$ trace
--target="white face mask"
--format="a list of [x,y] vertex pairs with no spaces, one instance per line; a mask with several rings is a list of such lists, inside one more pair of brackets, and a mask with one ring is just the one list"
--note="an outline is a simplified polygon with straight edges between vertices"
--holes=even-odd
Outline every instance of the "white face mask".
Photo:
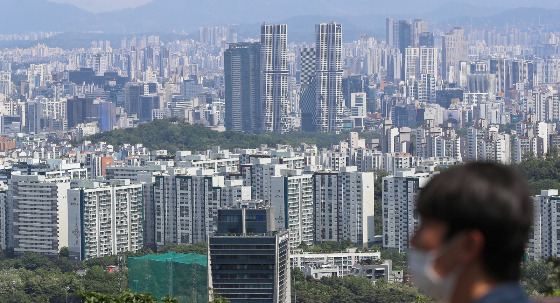
[[413,276],[414,284],[429,297],[440,298],[446,300],[452,295],[456,285],[456,281],[459,274],[459,270],[453,270],[444,277],[440,276],[434,269],[434,264],[437,259],[448,250],[451,244],[456,242],[453,240],[441,248],[430,251],[421,251],[411,246],[408,252],[408,265]]

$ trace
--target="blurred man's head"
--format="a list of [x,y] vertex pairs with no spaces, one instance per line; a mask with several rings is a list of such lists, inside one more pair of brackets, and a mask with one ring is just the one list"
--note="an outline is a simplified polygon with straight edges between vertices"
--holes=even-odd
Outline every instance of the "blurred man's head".
[[459,283],[469,277],[480,276],[496,283],[520,280],[520,263],[524,255],[528,234],[532,224],[533,205],[526,183],[517,170],[511,167],[492,163],[470,163],[464,165],[452,167],[435,176],[421,191],[417,203],[417,208],[421,221],[420,227],[411,241],[413,247],[411,256],[422,255],[432,263],[432,272],[428,271],[429,281],[453,277],[454,282]]

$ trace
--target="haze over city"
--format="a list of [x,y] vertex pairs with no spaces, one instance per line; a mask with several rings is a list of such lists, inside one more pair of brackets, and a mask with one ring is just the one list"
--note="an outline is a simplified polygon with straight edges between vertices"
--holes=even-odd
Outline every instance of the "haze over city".
[[515,294],[518,303],[560,293],[560,266],[547,260],[560,258],[560,7],[559,1],[486,0],[387,1],[383,0],[205,0],[0,0],[0,302],[147,302],[268,302],[272,303],[359,302],[462,302],[468,292],[468,302]]

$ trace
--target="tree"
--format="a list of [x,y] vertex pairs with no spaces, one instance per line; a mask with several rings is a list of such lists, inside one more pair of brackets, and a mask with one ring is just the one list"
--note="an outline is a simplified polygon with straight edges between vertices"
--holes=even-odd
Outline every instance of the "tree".
[[202,255],[206,255],[207,253],[207,244],[204,242],[199,242],[191,245],[187,244],[181,244],[167,243],[167,244],[163,246],[158,248],[158,253],[162,253],[163,254],[167,253],[171,251],[185,254],[194,253]]
[[36,270],[42,267],[52,267],[52,263],[46,256],[29,252],[25,252],[23,256],[20,260],[20,263],[23,268],[30,270]]
[[294,282],[304,281],[305,280],[305,276],[303,272],[302,272],[300,268],[299,268],[296,267],[291,269],[291,276]]
[[120,293],[119,277],[117,273],[110,273],[105,270],[101,267],[96,265],[88,269],[87,273],[84,277],[84,287],[86,291],[96,292],[104,294],[112,295],[116,295]]
[[[150,293],[134,293],[127,291],[115,297],[108,295],[95,292],[88,291],[86,292],[79,292],[78,295],[83,301],[85,303],[158,303],[158,300]],[[174,303],[179,302],[174,297],[167,296],[162,298],[162,302],[170,303]]]
[[393,269],[400,270],[407,270],[407,255],[403,253],[400,253],[398,250],[394,249],[385,249],[381,250],[381,259],[384,260],[392,260],[393,265]]
[[305,242],[301,242],[298,246],[297,248],[303,250],[305,252],[309,251],[309,247]]
[[527,292],[534,295],[546,294],[550,294],[554,293],[555,287],[553,280],[554,268],[552,263],[544,262],[540,262],[528,261],[523,264],[523,277],[522,282],[526,288]]
[[62,258],[69,258],[69,251],[68,247],[62,247],[59,252],[59,257]]

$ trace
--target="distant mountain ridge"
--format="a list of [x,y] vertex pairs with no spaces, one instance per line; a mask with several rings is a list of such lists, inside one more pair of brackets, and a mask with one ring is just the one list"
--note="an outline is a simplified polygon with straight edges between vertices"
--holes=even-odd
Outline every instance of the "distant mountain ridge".
[[[258,25],[263,22],[274,23],[288,23],[290,41],[313,41],[313,23],[336,21],[343,24],[343,38],[347,41],[358,39],[360,33],[369,34],[382,39],[386,17],[401,18],[420,18],[443,27],[456,25],[477,24],[503,25],[508,23],[560,25],[560,9],[522,8],[504,9],[508,2],[521,4],[522,0],[493,0],[503,6],[485,6],[485,0],[471,0],[466,3],[458,0],[434,0],[430,2],[413,0],[392,1],[380,0],[352,0],[333,2],[322,0],[234,0],[230,1],[218,0],[193,1],[189,0],[155,0],[143,6],[104,13],[94,14],[71,5],[52,3],[45,0],[0,0],[0,34],[21,33],[35,31],[101,31],[110,34],[157,33],[181,32],[194,33],[200,25],[240,24],[240,37],[258,36]],[[548,7],[560,7],[556,2],[546,1]]]

